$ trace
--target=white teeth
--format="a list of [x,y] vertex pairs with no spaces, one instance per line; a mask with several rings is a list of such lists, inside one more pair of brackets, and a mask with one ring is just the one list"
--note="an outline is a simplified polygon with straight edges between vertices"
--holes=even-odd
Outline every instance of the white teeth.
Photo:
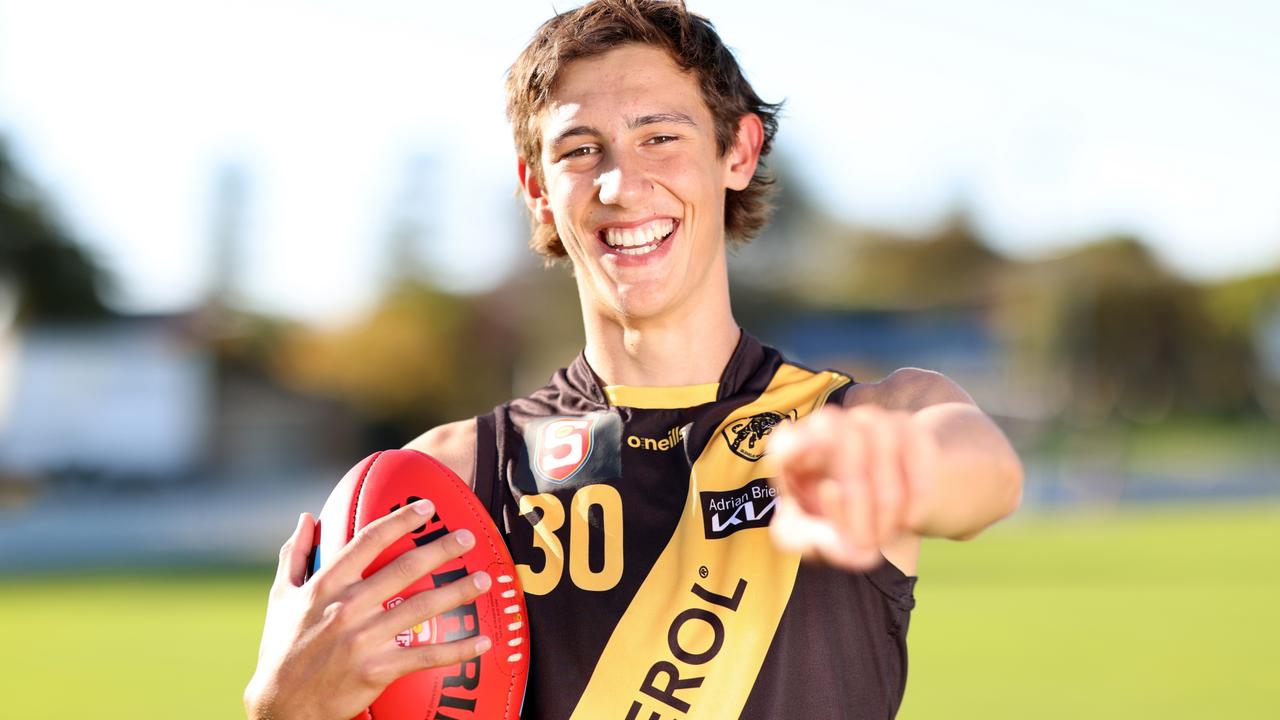
[[607,228],[604,232],[605,243],[614,248],[627,248],[618,250],[625,254],[644,254],[654,248],[647,248],[641,249],[641,246],[647,246],[671,233],[674,227],[674,221],[666,219],[651,222],[636,228]]

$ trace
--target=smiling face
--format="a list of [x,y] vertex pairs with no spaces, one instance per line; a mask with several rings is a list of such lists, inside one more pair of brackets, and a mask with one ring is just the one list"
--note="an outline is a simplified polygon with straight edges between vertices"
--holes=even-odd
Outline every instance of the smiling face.
[[725,283],[724,205],[726,189],[742,190],[751,179],[759,152],[760,122],[753,114],[743,118],[735,147],[722,156],[718,152],[713,120],[693,75],[682,71],[662,48],[629,43],[597,56],[572,61],[563,71],[539,119],[542,141],[541,184],[523,163],[519,171],[526,198],[538,222],[553,223],[574,266],[584,306],[624,321],[658,318],[710,300]]

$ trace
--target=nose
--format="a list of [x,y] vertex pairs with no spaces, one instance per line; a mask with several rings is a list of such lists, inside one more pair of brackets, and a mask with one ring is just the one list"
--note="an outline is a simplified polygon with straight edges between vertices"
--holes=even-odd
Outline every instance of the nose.
[[627,153],[614,154],[613,162],[597,178],[595,182],[601,204],[624,207],[635,207],[640,205],[652,190],[652,185],[644,172],[642,160]]

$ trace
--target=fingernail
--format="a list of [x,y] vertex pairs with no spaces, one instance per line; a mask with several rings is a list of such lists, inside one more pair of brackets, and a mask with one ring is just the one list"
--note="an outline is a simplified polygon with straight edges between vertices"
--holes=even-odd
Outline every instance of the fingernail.
[[424,499],[414,502],[412,505],[413,510],[420,515],[426,516],[432,514],[434,509],[431,500]]
[[474,535],[468,530],[462,529],[455,532],[454,536],[459,545],[463,547],[471,547],[475,542]]
[[475,651],[477,654],[486,652],[492,645],[491,641],[487,636],[482,636],[475,642]]
[[473,575],[473,581],[475,585],[479,590],[484,591],[488,589],[491,585],[491,577],[485,572],[481,571]]

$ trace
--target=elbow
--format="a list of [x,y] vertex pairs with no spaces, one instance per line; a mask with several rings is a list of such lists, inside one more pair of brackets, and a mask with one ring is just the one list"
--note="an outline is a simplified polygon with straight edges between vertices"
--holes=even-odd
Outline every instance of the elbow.
[[997,475],[998,479],[995,492],[988,496],[991,500],[984,517],[977,519],[976,527],[972,526],[966,530],[949,536],[953,540],[965,541],[974,539],[989,527],[1013,514],[1021,505],[1025,478],[1023,465],[1015,453],[1010,448],[1008,461],[1001,463]]
[[[1011,447],[1006,446],[1005,458],[999,463],[998,482],[991,506],[991,516],[982,529],[1011,516],[1022,504],[1025,475],[1023,463]],[[970,537],[977,536],[974,532]]]
[[1010,457],[1004,468],[1003,474],[1004,478],[1002,495],[1003,501],[999,506],[1000,512],[995,521],[1011,516],[1022,504],[1025,476],[1024,467],[1020,459],[1011,448],[1009,452]]

